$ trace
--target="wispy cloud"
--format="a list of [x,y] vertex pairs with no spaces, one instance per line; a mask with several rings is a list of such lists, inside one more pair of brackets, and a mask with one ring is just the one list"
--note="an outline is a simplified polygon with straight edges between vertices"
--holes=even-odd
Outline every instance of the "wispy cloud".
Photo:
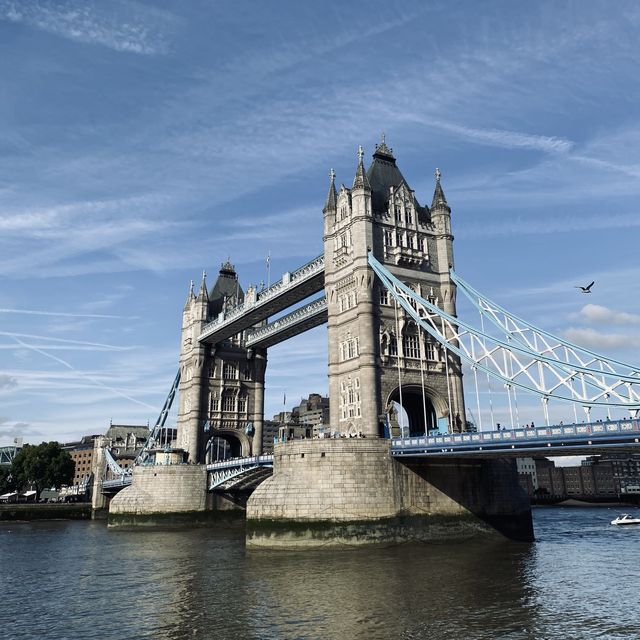
[[640,347],[640,336],[619,334],[605,333],[588,328],[576,328],[570,327],[563,332],[564,337],[580,346],[598,351],[607,350],[620,350]]
[[148,55],[167,53],[170,33],[175,27],[175,20],[169,13],[150,9],[136,4],[119,1],[108,3],[102,3],[89,0],[64,0],[55,3],[40,1],[25,2],[18,0],[0,0],[0,18],[15,23],[21,23],[76,42],[101,45],[120,52]]
[[62,365],[75,373],[79,376],[98,386],[102,387],[116,395],[151,410],[156,409],[153,406],[118,389],[106,384],[99,379],[93,376],[79,370],[68,362],[58,357],[31,344],[26,343],[14,335],[13,338],[17,343],[26,348],[42,355]]
[[103,314],[72,313],[22,309],[0,308],[0,313],[25,315],[46,316],[73,318],[115,319],[132,319],[136,317],[127,316]]
[[501,237],[515,235],[542,235],[564,233],[583,232],[609,229],[640,228],[640,214],[616,214],[605,216],[598,215],[586,216],[575,215],[538,218],[524,218],[516,214],[500,220],[486,221],[482,224],[467,224],[456,232],[459,237]]
[[547,153],[565,153],[573,148],[574,143],[566,138],[540,135],[522,132],[489,128],[476,128],[435,119],[420,118],[413,115],[412,119],[426,126],[448,132],[473,143],[510,149],[527,149],[541,151]]
[[640,316],[635,314],[614,310],[602,305],[592,304],[586,304],[580,311],[578,315],[581,319],[594,324],[608,324],[623,325],[636,324],[640,323]]
[[91,342],[51,337],[51,336],[38,335],[10,332],[4,331],[0,331],[0,335],[7,336],[15,339],[22,338],[41,341],[50,341],[61,346],[66,345],[77,347],[78,346],[108,351],[125,351],[133,349],[135,347],[113,345]]
[[13,388],[17,385],[17,381],[15,377],[5,374],[0,374],[0,390],[5,390]]

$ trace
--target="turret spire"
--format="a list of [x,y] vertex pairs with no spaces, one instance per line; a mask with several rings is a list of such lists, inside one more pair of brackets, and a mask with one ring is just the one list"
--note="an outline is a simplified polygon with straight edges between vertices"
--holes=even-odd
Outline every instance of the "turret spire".
[[358,165],[352,188],[354,189],[359,188],[364,188],[369,189],[371,188],[367,177],[365,172],[363,160],[364,154],[363,148],[359,144],[358,151]]
[[449,209],[447,201],[441,185],[441,174],[440,170],[436,167],[435,174],[435,179],[436,183],[432,202],[431,209],[438,208],[444,208]]
[[203,270],[202,275],[202,279],[200,288],[199,293],[197,299],[199,301],[208,301],[209,298],[208,295],[206,283],[206,272],[207,271]]
[[332,167],[329,174],[330,180],[329,190],[323,211],[324,212],[331,211],[335,211],[337,208],[337,194],[335,186],[335,172]]
[[195,298],[194,289],[194,282],[191,278],[190,282],[187,299],[186,298],[185,304],[185,308],[186,308],[192,303]]

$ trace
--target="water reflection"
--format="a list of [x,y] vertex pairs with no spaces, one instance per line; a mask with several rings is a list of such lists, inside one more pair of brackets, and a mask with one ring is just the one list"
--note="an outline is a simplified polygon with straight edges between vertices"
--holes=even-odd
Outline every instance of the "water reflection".
[[455,625],[462,626],[466,638],[507,637],[528,639],[532,621],[531,589],[526,579],[526,567],[532,552],[528,545],[494,541],[444,545],[411,545],[381,549],[366,549],[331,552],[315,551],[311,553],[250,551],[247,556],[245,582],[252,584],[253,630],[258,638],[391,638],[450,638]]
[[307,552],[245,550],[243,525],[172,531],[108,531],[103,523],[63,522],[0,525],[0,574],[4,635],[12,640],[43,638],[49,640],[147,638],[173,640],[389,639],[501,638],[517,640],[567,637],[636,640],[640,635],[637,611],[637,557],[640,529],[609,527],[613,514],[605,509],[547,509],[535,512],[537,542],[531,545],[495,541]]

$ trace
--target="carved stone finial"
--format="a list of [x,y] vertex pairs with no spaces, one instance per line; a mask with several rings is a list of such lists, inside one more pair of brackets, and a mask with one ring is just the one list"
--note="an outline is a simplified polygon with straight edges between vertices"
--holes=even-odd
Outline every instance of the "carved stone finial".
[[386,144],[385,139],[385,134],[386,133],[382,132],[381,137],[381,141],[382,145],[384,145]]
[[358,150],[358,156],[359,162],[362,162],[364,154],[364,153],[363,149],[361,145],[359,145]]
[[330,171],[329,175],[331,182],[332,183],[336,182],[335,181],[336,174],[333,168],[331,168]]
[[205,280],[206,278],[206,270],[203,269],[202,274],[202,279]]
[[439,184],[441,177],[441,173],[438,167],[435,171],[435,176],[436,182],[438,182]]

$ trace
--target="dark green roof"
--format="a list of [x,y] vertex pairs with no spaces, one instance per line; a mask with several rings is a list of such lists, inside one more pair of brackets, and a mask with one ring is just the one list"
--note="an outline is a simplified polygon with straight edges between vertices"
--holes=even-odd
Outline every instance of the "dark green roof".
[[209,301],[210,299],[209,311],[210,317],[215,317],[222,311],[225,299],[236,297],[239,304],[244,300],[244,292],[240,285],[233,265],[227,260],[221,267],[217,280],[209,293]]
[[[367,171],[367,178],[372,191],[372,205],[374,213],[383,213],[387,211],[390,191],[390,187],[398,187],[403,183],[410,189],[408,184],[396,164],[396,160],[391,149],[383,141],[376,145],[376,149],[373,155],[373,160]],[[418,216],[421,222],[427,222],[430,216],[428,207],[422,207],[415,199]]]

